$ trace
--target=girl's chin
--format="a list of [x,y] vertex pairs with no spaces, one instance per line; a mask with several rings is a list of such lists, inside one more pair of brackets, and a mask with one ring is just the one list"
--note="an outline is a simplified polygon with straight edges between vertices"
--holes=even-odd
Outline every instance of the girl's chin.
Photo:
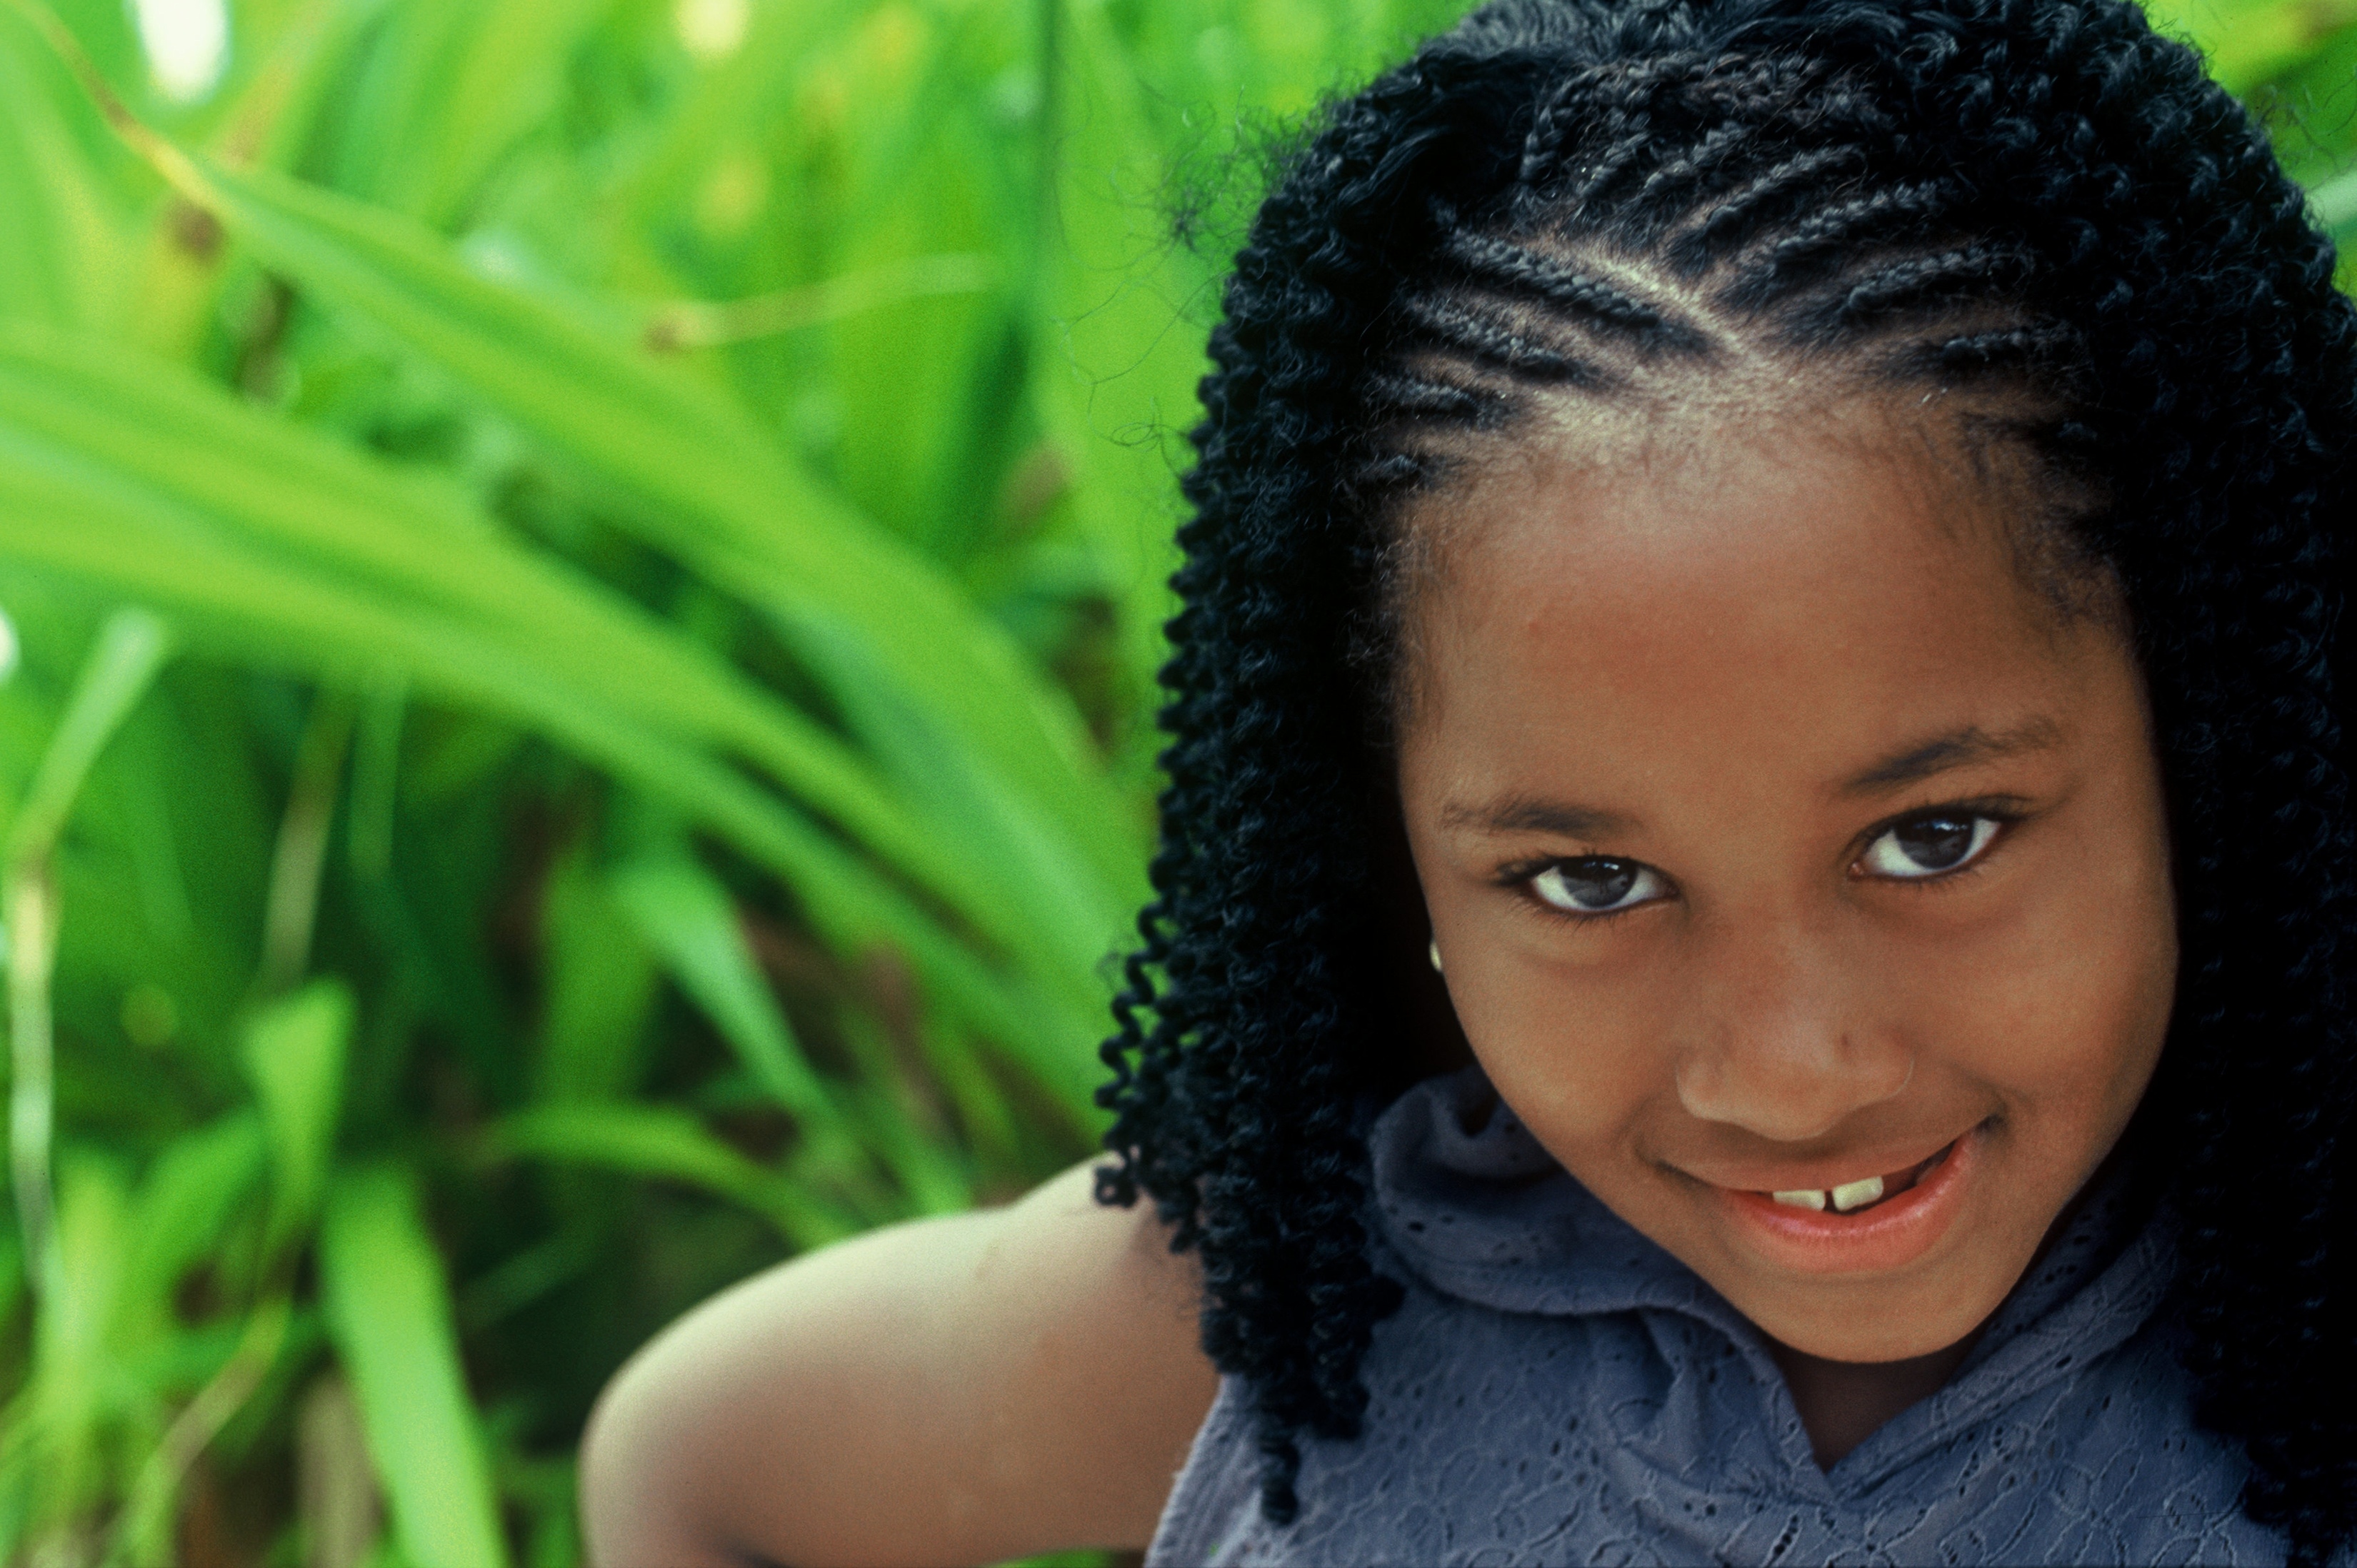
[[1788,1291],[1775,1292],[1762,1299],[1732,1298],[1732,1303],[1762,1335],[1789,1349],[1820,1360],[1859,1365],[1908,1362],[1940,1354],[1968,1339],[1996,1308],[2005,1294],[2001,1286],[1984,1294],[1967,1287],[1930,1292],[1928,1303],[1914,1292],[1882,1294],[1868,1286],[1836,1302]]

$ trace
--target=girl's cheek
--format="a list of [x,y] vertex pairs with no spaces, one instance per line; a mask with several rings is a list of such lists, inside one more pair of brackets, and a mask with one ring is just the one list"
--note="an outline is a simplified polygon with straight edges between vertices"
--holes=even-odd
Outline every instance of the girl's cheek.
[[1667,1056],[1653,1043],[1661,1034],[1657,1006],[1642,975],[1631,975],[1625,967],[1562,966],[1511,956],[1481,965],[1466,964],[1474,973],[1449,979],[1451,994],[1469,1044],[1493,1085],[1534,1131],[1562,1157],[1558,1144],[1610,1139],[1669,1083]]
[[[1966,931],[1930,931],[1910,961],[1892,965],[1895,972],[1913,975],[1908,1004],[1953,1069],[1981,1079],[2007,1101],[2061,1112],[2073,1107],[2098,1113],[2126,1080],[2139,1092],[2165,1029],[2174,979],[2175,940],[2168,888],[2122,855],[2072,854],[2039,868],[2004,915]],[[2104,865],[2131,866],[2131,876],[2090,874]]]

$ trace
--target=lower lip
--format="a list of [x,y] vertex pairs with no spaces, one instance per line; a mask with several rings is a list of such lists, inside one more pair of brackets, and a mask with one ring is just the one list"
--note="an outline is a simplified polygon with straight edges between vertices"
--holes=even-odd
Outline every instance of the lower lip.
[[1881,1273],[1904,1267],[1925,1254],[1948,1232],[1961,1210],[1965,1191],[1976,1170],[1985,1133],[1977,1127],[1960,1137],[1943,1159],[1909,1189],[1852,1216],[1780,1204],[1765,1194],[1716,1187],[1749,1250],[1774,1265],[1795,1272],[1818,1274]]

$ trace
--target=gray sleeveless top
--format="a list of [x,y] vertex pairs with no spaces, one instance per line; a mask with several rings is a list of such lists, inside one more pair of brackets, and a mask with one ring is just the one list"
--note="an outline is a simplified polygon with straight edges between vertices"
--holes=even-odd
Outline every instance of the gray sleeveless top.
[[2174,1263],[2166,1219],[2136,1224],[2117,1185],[2098,1191],[2001,1307],[1955,1377],[1824,1472],[1758,1331],[1702,1281],[1590,1197],[1518,1125],[1476,1069],[1411,1090],[1372,1126],[1376,1267],[1406,1286],[1405,1307],[1378,1326],[1362,1370],[1372,1398],[1359,1441],[1304,1440],[1297,1521],[1280,1528],[1261,1518],[1248,1391],[1227,1379],[1179,1477],[1146,1559],[1150,1568],[1223,1564],[1958,1563],[2281,1563],[2286,1543],[2240,1513],[2241,1452],[2193,1425],[2190,1383],[2156,1315]]

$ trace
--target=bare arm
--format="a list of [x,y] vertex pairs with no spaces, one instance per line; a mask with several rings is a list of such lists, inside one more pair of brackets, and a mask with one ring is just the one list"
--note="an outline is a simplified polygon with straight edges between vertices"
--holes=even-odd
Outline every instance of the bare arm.
[[750,1561],[817,1568],[983,1563],[1075,1546],[1144,1547],[1217,1383],[1197,1339],[1197,1278],[1191,1259],[1174,1258],[1148,1202],[1126,1211],[1095,1205],[1088,1165],[1071,1170],[1008,1208],[894,1226],[774,1268],[712,1299],[667,1329],[624,1367],[603,1393],[584,1440],[581,1496],[590,1558],[600,1568],[743,1568]]

